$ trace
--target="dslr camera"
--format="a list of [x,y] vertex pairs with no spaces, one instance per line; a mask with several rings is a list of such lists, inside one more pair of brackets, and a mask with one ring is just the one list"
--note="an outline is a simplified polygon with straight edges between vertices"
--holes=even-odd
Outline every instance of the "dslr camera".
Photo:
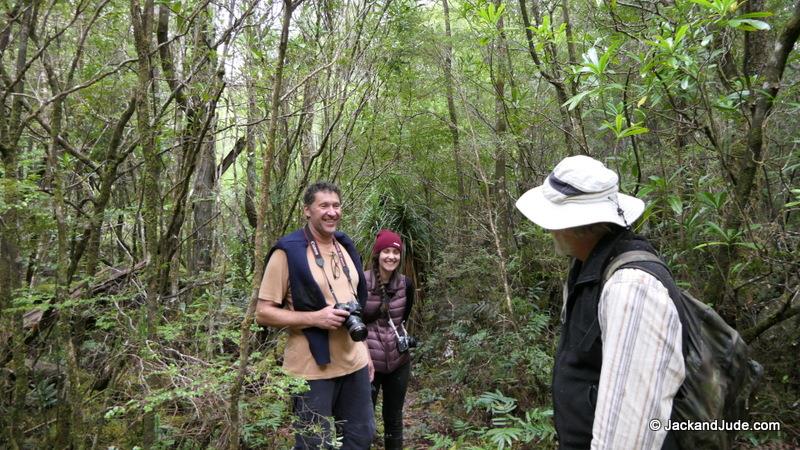
[[333,308],[346,311],[350,314],[345,321],[344,324],[347,328],[350,336],[352,340],[357,342],[366,340],[367,334],[367,328],[361,318],[362,309],[359,303],[354,300],[352,300],[346,303],[337,303]]
[[412,336],[404,335],[397,337],[397,348],[400,353],[405,353],[411,348],[415,348],[419,345],[417,339]]
[[397,342],[397,348],[399,353],[403,353],[407,352],[411,348],[416,348],[419,343],[415,337],[409,335],[405,328],[403,323],[401,323],[400,327],[403,333],[402,336],[398,331],[390,317],[390,323],[395,334]]

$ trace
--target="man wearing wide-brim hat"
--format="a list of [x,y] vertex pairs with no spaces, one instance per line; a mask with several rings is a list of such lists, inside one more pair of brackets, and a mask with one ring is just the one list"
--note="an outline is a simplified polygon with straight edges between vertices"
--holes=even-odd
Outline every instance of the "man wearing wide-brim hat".
[[677,448],[674,437],[662,428],[651,426],[657,420],[664,425],[670,420],[673,399],[684,379],[684,362],[682,352],[683,333],[678,312],[664,284],[645,270],[622,267],[603,282],[605,268],[616,255],[633,250],[655,251],[648,242],[630,231],[631,224],[643,213],[644,204],[641,200],[618,192],[618,175],[598,161],[586,156],[575,156],[563,159],[548,176],[543,184],[524,193],[516,203],[517,208],[530,220],[551,232],[557,252],[574,258],[565,284],[561,334],[555,360],[552,386],[556,429],[561,449],[646,449]]

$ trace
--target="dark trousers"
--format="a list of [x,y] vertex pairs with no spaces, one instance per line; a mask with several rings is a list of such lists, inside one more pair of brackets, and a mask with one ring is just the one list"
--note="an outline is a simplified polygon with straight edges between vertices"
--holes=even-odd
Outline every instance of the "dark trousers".
[[336,429],[340,432],[343,439],[341,450],[360,450],[369,449],[375,432],[374,412],[371,408],[370,397],[370,384],[367,366],[355,372],[338,378],[308,381],[311,390],[294,397],[294,410],[297,420],[294,425],[296,433],[294,450],[312,450],[332,448],[330,418],[335,420]]
[[403,443],[403,407],[412,365],[408,363],[389,373],[375,373],[372,385],[372,395],[373,405],[377,405],[377,398],[382,387],[383,390],[383,400],[382,413],[384,424],[384,440],[386,450],[401,450]]

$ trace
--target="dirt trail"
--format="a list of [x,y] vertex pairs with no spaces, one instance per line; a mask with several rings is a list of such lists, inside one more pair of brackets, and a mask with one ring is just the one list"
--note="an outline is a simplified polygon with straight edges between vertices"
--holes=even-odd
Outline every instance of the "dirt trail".
[[[412,380],[406,395],[404,411],[404,450],[425,450],[431,448],[432,442],[424,437],[429,434],[442,431],[442,422],[440,409],[437,405],[438,401],[425,401],[420,394],[416,385]],[[378,409],[376,411],[376,419],[378,427],[378,431],[372,447],[373,450],[384,450],[382,421],[379,401]]]

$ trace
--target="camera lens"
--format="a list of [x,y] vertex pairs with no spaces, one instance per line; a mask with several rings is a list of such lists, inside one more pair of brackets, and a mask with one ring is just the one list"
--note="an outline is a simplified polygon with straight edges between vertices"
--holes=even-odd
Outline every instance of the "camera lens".
[[367,328],[361,320],[355,318],[355,316],[351,316],[348,320],[348,329],[352,340],[357,342],[365,340],[367,336]]
[[353,301],[346,303],[339,303],[334,308],[348,311],[350,314],[345,321],[344,324],[347,328],[352,340],[357,342],[366,340],[367,334],[367,327],[360,318],[361,312],[361,308],[357,301]]

